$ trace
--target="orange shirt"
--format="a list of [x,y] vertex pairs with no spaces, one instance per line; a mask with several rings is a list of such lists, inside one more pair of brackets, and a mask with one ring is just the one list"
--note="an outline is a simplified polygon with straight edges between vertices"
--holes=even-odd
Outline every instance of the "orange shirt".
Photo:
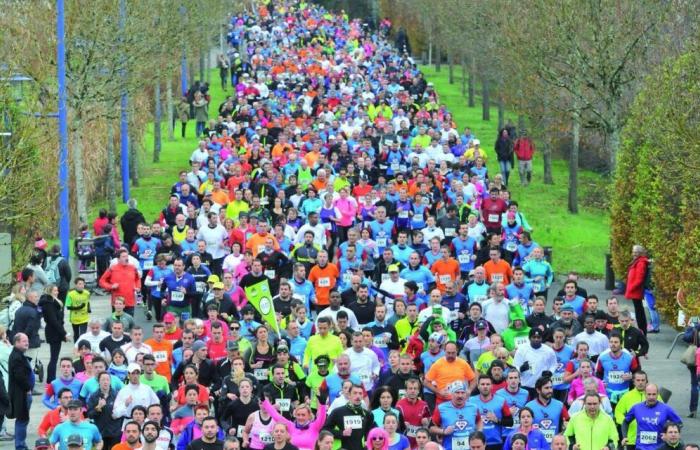
[[314,167],[317,161],[320,156],[320,152],[316,151],[312,151],[307,153],[304,157],[307,162],[309,167],[312,168]]
[[156,367],[155,371],[166,378],[170,383],[171,379],[171,367],[173,359],[172,357],[173,349],[173,343],[167,339],[163,339],[160,343],[156,342],[153,338],[149,338],[144,342],[151,347],[153,353],[152,353],[156,360]]
[[273,242],[273,248],[276,250],[280,250],[279,244],[276,238],[272,234],[268,233],[264,235],[260,235],[259,233],[254,233],[248,240],[246,244],[246,249],[251,250],[254,258],[259,253],[264,250],[264,246],[265,242],[268,237],[272,238]]
[[138,443],[136,447],[132,447],[126,442],[121,442],[117,444],[113,446],[112,445],[112,450],[133,450],[140,449],[142,448],[142,444]]
[[335,287],[339,272],[337,267],[334,263],[329,263],[323,268],[317,265],[316,265],[311,268],[308,278],[309,281],[314,284],[317,303],[320,306],[325,306],[329,305],[329,298],[330,290]]
[[[470,383],[475,379],[475,374],[468,362],[460,358],[456,358],[454,362],[449,363],[445,357],[440,357],[431,367],[425,377],[425,382],[429,382],[439,391],[447,388],[454,381],[466,381]],[[443,399],[447,399],[450,397],[444,397],[440,395],[438,397]]]
[[485,272],[488,284],[501,283],[508,286],[512,277],[512,270],[510,264],[502,259],[496,264],[490,260],[483,265]]
[[454,258],[450,258],[446,261],[441,258],[434,262],[431,268],[431,272],[435,275],[436,281],[436,286],[443,294],[446,290],[446,283],[450,282],[455,282],[460,276],[460,266],[458,261]]
[[326,178],[326,181],[321,181],[320,179],[316,178],[311,182],[311,184],[314,188],[318,192],[325,189],[328,185],[328,181]]

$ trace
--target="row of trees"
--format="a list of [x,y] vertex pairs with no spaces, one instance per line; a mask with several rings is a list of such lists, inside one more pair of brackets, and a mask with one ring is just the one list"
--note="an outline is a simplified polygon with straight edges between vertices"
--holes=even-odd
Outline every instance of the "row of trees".
[[422,49],[423,61],[435,64],[438,71],[442,64],[447,63],[450,81],[454,83],[454,70],[461,67],[463,74],[463,91],[471,108],[476,104],[476,92],[481,92],[484,120],[488,120],[492,98],[498,106],[499,129],[502,128],[505,108],[518,114],[520,127],[524,126],[526,116],[530,133],[539,139],[543,154],[545,184],[553,183],[551,168],[551,148],[557,139],[571,140],[569,155],[569,212],[578,213],[578,181],[579,151],[582,132],[598,135],[605,147],[599,150],[605,157],[610,175],[615,171],[622,130],[628,120],[630,104],[640,88],[642,79],[661,61],[677,56],[686,48],[688,39],[694,32],[698,3],[692,0],[670,0],[658,2],[641,2],[633,0],[526,0],[522,1],[500,0],[485,2],[477,0],[380,0],[382,14],[391,18],[397,26],[407,29],[414,49]]
[[[162,110],[167,114],[167,138],[173,139],[172,103],[181,95],[179,87],[181,61],[186,58],[190,79],[205,79],[208,75],[210,49],[223,45],[228,15],[240,6],[240,2],[216,0],[150,0],[146,2],[131,0],[65,0],[67,84],[71,194],[72,224],[83,223],[88,220],[88,206],[94,199],[106,197],[112,210],[116,210],[118,192],[120,135],[118,131],[123,95],[128,95],[130,177],[133,186],[139,183],[139,161],[143,160],[144,146],[154,146],[154,160],[158,160],[161,147],[160,124]],[[9,1],[0,17],[0,61],[2,68],[0,87],[0,106],[5,128],[13,129],[6,133],[0,158],[6,174],[0,181],[0,193],[5,188],[21,193],[21,201],[3,203],[3,222],[15,234],[14,249],[21,253],[35,229],[51,235],[57,222],[57,156],[58,140],[56,122],[47,117],[57,110],[56,55],[56,2],[47,0],[34,2]],[[31,86],[24,86],[21,102],[12,93],[15,89],[8,77],[18,72],[33,79]],[[143,142],[143,133],[154,112],[158,114],[154,144]]]

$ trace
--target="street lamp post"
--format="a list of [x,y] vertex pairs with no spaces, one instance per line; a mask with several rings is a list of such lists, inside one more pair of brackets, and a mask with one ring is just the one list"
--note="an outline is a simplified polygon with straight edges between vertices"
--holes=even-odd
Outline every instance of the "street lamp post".
[[67,114],[66,72],[65,49],[65,7],[64,0],[57,0],[57,21],[56,25],[57,41],[57,72],[58,94],[59,150],[59,233],[62,255],[67,258],[70,253],[70,220],[68,174],[68,137]]
[[[130,198],[130,184],[129,161],[129,146],[128,123],[128,95],[126,90],[126,86],[123,86],[121,97],[121,118],[120,122],[121,160],[122,190],[122,199],[125,204]],[[119,7],[119,27],[121,32],[124,33],[126,18],[126,0],[120,0]],[[126,68],[122,67],[122,78],[124,85],[126,82]],[[125,45],[123,41],[121,45]]]

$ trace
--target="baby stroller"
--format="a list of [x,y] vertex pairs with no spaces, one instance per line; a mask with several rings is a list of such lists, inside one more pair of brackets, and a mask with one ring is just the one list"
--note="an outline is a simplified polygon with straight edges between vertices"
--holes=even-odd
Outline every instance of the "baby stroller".
[[76,254],[78,261],[78,270],[79,276],[85,279],[86,288],[92,291],[97,287],[97,267],[95,241],[90,238],[82,238],[75,241],[76,250]]

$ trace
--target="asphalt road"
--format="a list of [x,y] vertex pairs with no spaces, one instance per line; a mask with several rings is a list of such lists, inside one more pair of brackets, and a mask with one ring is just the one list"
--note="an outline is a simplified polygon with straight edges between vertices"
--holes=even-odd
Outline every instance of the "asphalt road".
[[[700,419],[687,419],[690,394],[689,371],[679,360],[686,346],[681,340],[669,359],[665,359],[677,332],[668,325],[663,325],[660,334],[650,335],[650,352],[648,358],[641,361],[644,370],[648,372],[650,381],[673,392],[669,404],[684,418],[685,424],[682,433],[682,437],[685,442],[700,442]],[[35,396],[32,404],[28,440],[30,449],[37,437],[37,429],[42,417],[49,410],[42,404],[40,396]],[[104,318],[108,317],[110,313],[108,297],[104,296],[97,296],[92,299],[92,314]],[[581,283],[590,293],[595,293],[603,302],[612,292],[604,290],[603,281],[591,280],[586,280]],[[143,327],[148,335],[152,322],[146,321],[143,309],[137,307],[136,322]],[[46,364],[49,359],[48,345],[43,344],[38,353],[40,359]],[[73,343],[63,345],[62,355],[71,356],[73,349]],[[13,433],[14,427],[14,421],[10,420],[8,424],[8,430]],[[558,291],[561,286],[556,283],[550,291]],[[623,300],[622,304],[632,310],[632,305]],[[0,444],[0,448],[11,448],[4,445]],[[65,322],[68,330],[68,321],[67,316]]]

